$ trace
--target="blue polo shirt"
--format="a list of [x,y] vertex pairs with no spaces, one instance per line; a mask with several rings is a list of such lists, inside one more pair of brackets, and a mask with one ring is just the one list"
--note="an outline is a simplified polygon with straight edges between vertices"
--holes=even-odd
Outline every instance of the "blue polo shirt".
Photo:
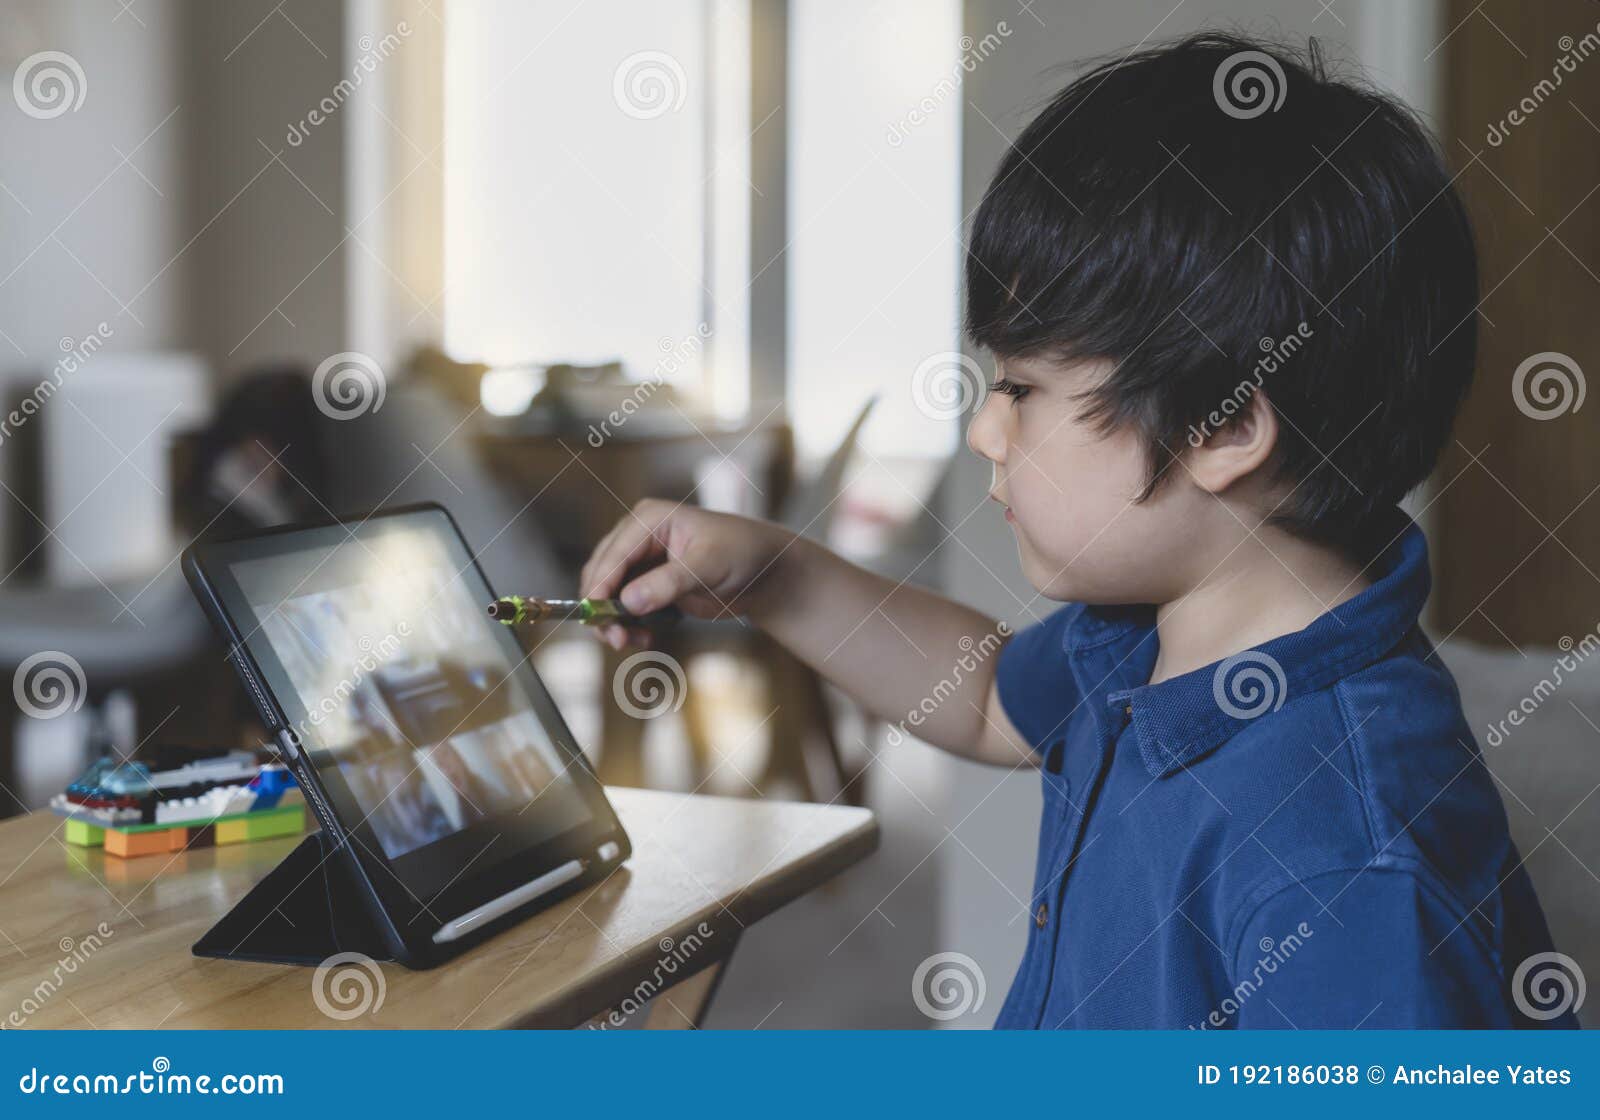
[[996,1024],[1000,1028],[1344,1028],[1576,1026],[1552,974],[1573,963],[1553,951],[1545,921],[1511,838],[1498,792],[1463,716],[1455,683],[1416,624],[1431,583],[1421,530],[1396,510],[1392,543],[1368,572],[1372,585],[1299,631],[1195,672],[1150,685],[1158,643],[1151,609],[1066,606],[1015,636],[1000,653],[996,685],[1008,716],[1041,755],[1043,811],[1025,954]]

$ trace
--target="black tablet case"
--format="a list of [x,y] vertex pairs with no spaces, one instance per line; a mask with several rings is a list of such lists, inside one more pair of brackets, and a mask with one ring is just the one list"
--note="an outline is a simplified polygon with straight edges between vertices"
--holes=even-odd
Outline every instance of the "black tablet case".
[[322,831],[310,834],[192,947],[196,956],[290,964],[318,965],[337,952],[359,952],[377,961],[394,959],[364,902],[365,892],[350,882],[342,853],[330,849]]

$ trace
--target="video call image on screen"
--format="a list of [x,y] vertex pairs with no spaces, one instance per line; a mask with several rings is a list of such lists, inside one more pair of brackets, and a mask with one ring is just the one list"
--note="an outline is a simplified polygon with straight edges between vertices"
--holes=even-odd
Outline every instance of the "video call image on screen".
[[[487,624],[482,603],[475,600],[438,543],[425,533],[400,531],[366,542],[351,541],[334,549],[336,562],[316,567],[328,550],[249,561],[235,566],[239,582],[307,713],[300,735],[319,767],[334,764],[388,856],[395,858],[495,814],[523,808],[535,801],[552,834],[579,822],[587,814],[563,754],[551,741]],[[339,582],[347,572],[360,578]]]

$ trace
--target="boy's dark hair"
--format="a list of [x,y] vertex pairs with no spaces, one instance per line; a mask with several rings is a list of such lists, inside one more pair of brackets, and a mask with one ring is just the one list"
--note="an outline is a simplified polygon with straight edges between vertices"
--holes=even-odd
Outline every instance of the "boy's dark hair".
[[[1202,34],[1098,65],[1072,82],[1029,124],[1005,157],[976,214],[967,259],[967,329],[974,341],[1001,356],[1104,357],[1117,363],[1111,375],[1084,395],[1091,416],[1108,430],[1132,422],[1150,447],[1147,498],[1172,469],[1175,457],[1233,414],[1258,384],[1282,421],[1273,469],[1292,489],[1274,519],[1303,536],[1354,547],[1377,518],[1432,471],[1471,379],[1476,347],[1477,262],[1469,221],[1436,149],[1411,111],[1391,98],[1329,77],[1314,39],[1305,53],[1232,35]],[[1256,365],[1270,345],[1278,352],[1265,376]],[[1286,356],[1276,342],[1296,333],[1301,341]]]

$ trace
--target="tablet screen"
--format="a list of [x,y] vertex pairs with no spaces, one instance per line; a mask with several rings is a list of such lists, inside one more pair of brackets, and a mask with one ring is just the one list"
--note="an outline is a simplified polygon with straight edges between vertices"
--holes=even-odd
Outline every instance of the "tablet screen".
[[328,545],[235,561],[229,568],[264,638],[304,712],[295,730],[325,785],[337,789],[366,826],[392,861],[494,818],[517,815],[520,840],[533,843],[584,823],[591,814],[571,767],[581,764],[574,750],[559,749],[519,674],[514,648],[484,615],[485,594],[469,561],[452,557],[440,534],[405,520]]

